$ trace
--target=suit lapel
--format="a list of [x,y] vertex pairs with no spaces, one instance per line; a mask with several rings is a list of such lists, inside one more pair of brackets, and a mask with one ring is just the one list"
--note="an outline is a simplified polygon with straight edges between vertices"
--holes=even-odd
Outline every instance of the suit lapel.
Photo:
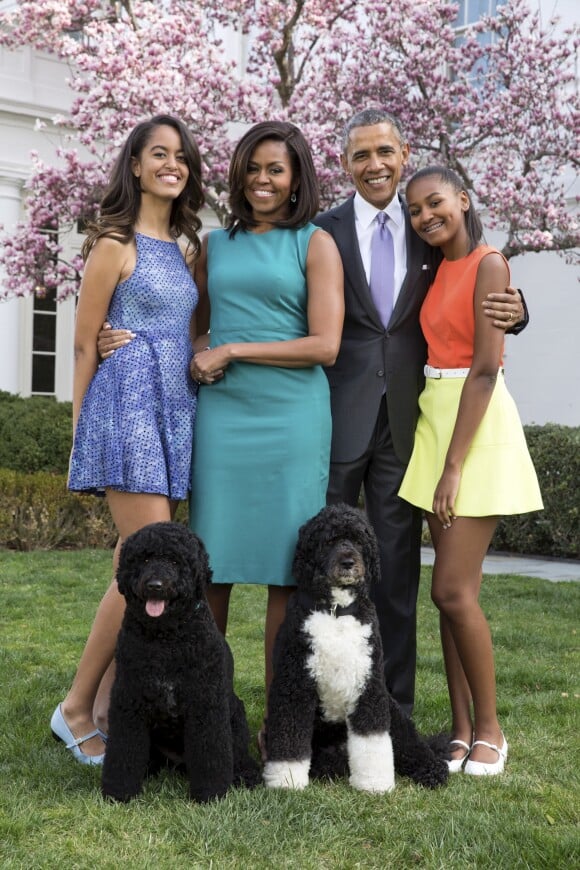
[[343,265],[347,279],[362,306],[379,328],[383,328],[377,311],[371,296],[361,256],[356,229],[353,197],[351,197],[334,211],[334,218],[337,222],[334,236],[340,251],[347,253],[343,260]]
[[[398,296],[388,325],[389,329],[397,326],[415,305],[417,292],[423,297],[429,284],[434,280],[439,260],[412,229],[406,203],[401,199],[405,220],[405,232],[407,255],[407,269],[406,276]],[[379,329],[384,329],[371,295],[360,253],[356,231],[353,196],[333,211],[333,217],[336,223],[334,230],[334,237],[340,249],[344,254],[343,263],[346,278],[361,305]]]

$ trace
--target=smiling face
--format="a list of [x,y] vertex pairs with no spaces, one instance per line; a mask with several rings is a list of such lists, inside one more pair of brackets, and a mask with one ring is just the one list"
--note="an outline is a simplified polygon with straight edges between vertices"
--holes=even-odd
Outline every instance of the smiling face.
[[174,128],[166,125],[159,125],[153,129],[152,133],[138,157],[132,158],[132,170],[134,175],[139,178],[142,194],[172,199],[176,199],[185,188],[189,175],[189,170],[183,149],[180,135]]
[[397,129],[387,122],[381,122],[374,125],[355,127],[350,131],[346,151],[341,157],[341,163],[344,170],[351,175],[357,191],[367,201],[378,209],[384,209],[396,194],[403,170],[409,158],[409,147],[407,143],[402,143]]
[[466,191],[459,191],[436,175],[428,175],[411,182],[407,188],[407,203],[413,228],[422,239],[432,246],[440,247],[447,259],[456,259],[466,255],[470,248],[465,216],[470,206]]
[[262,224],[271,225],[288,217],[289,207],[289,198],[298,185],[298,180],[294,178],[290,155],[284,142],[276,140],[265,140],[257,145],[248,162],[245,181],[244,194],[252,210],[253,219]]

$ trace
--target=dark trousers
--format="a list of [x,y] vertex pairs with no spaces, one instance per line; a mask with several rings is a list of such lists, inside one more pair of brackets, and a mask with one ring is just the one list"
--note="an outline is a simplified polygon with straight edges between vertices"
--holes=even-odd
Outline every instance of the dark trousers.
[[398,497],[397,493],[406,469],[395,455],[389,427],[386,401],[383,397],[371,442],[363,455],[354,461],[346,463],[331,463],[327,503],[345,502],[356,507],[362,486],[364,492],[365,508],[378,540],[381,568],[381,580],[371,591],[377,611],[384,655],[386,685],[391,694],[407,714],[413,713],[416,663],[416,608],[420,569],[420,550],[422,519],[422,512]]

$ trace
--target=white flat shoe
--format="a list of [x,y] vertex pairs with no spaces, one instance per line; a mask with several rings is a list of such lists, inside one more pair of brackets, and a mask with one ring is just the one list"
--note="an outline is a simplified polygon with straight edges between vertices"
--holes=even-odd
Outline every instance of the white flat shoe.
[[450,746],[456,745],[465,749],[466,751],[464,755],[458,758],[447,759],[448,768],[450,773],[460,772],[470,753],[472,747],[462,740],[458,739],[454,739],[450,741]]
[[478,745],[483,745],[495,751],[498,755],[498,759],[495,763],[479,762],[468,759],[464,768],[464,773],[477,776],[488,775],[496,775],[503,771],[508,752],[508,745],[503,733],[502,738],[503,742],[501,748],[484,740],[478,740],[474,741],[472,748]]

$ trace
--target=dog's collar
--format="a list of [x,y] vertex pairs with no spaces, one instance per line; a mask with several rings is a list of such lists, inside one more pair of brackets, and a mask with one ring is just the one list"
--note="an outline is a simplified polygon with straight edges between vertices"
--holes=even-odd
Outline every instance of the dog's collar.
[[354,615],[357,611],[357,602],[356,598],[349,604],[345,606],[320,601],[308,592],[302,589],[297,591],[297,602],[305,609],[311,611],[316,611],[328,613],[336,618],[348,615]]

